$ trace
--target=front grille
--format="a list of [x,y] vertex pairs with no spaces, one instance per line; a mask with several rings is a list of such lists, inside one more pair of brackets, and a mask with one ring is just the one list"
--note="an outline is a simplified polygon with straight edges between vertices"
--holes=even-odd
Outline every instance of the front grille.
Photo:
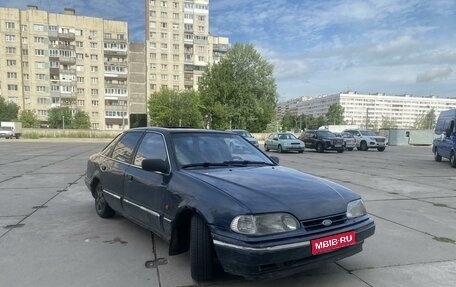
[[[302,225],[306,230],[311,231],[320,229],[328,227],[340,225],[346,222],[347,218],[345,213],[340,213],[342,214],[333,215],[325,217],[318,218],[302,221],[301,222]],[[331,220],[332,222],[333,223],[329,226],[325,226],[321,223],[327,219]]]
[[385,138],[375,138],[376,142],[385,142]]
[[290,143],[293,145],[300,145],[300,143]]

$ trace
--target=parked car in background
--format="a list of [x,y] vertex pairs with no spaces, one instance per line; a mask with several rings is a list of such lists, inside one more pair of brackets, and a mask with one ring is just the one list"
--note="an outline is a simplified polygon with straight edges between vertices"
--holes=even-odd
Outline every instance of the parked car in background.
[[344,132],[340,132],[342,133],[335,133],[336,136],[339,137],[343,138],[346,150],[353,151],[353,150],[356,146],[356,140],[352,134],[350,133]]
[[362,151],[366,151],[371,148],[375,148],[382,153],[385,149],[387,144],[387,140],[385,137],[377,135],[377,134],[372,131],[368,130],[352,129],[344,130],[344,132],[352,134],[356,140],[356,145],[357,149]]
[[258,148],[259,148],[259,144],[256,138],[251,135],[248,131],[240,129],[235,129],[231,130],[226,130],[240,135],[252,144]]
[[292,133],[271,133],[265,140],[264,147],[265,151],[276,150],[280,153],[288,151],[298,151],[299,153],[303,153],[305,149],[304,142],[295,137]]
[[451,110],[443,111],[441,112],[437,121],[435,129],[435,133],[436,137],[433,141],[432,151],[433,151],[435,160],[439,162],[443,159],[441,157],[449,159],[450,165],[451,167],[456,168],[456,129],[455,125],[456,121],[456,108]]
[[[365,239],[374,234],[375,226],[373,219],[369,216],[359,195],[341,185],[293,169],[280,166],[271,158],[236,134],[218,131],[187,129],[139,128],[126,131],[119,135],[100,152],[91,156],[87,163],[85,182],[94,199],[96,213],[103,218],[109,218],[118,213],[169,241],[169,255],[176,255],[189,251],[191,275],[197,281],[213,280],[219,265],[226,272],[254,279],[295,273],[325,262],[333,262],[360,252]],[[229,146],[235,140],[240,147],[241,153],[233,153]]]
[[345,148],[344,140],[342,138],[338,137],[333,133],[327,130],[309,130],[302,133],[298,138],[305,143],[305,147],[315,149],[317,152],[322,153],[326,150],[334,150],[340,153],[344,152]]
[[1,123],[0,121],[0,126],[2,127],[6,127],[12,130],[16,139],[19,139],[22,134],[22,122],[10,122],[2,121]]
[[0,138],[3,137],[7,139],[9,139],[15,137],[15,135],[11,127],[0,127]]

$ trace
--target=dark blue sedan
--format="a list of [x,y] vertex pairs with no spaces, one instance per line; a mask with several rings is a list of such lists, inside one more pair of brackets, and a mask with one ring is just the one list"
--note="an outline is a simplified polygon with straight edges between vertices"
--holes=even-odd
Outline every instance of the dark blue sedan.
[[250,278],[261,278],[292,274],[325,262],[335,261],[360,252],[365,239],[374,234],[375,224],[369,216],[359,195],[338,184],[288,168],[277,165],[278,159],[269,157],[237,134],[219,131],[183,129],[139,128],[123,132],[100,152],[91,156],[88,162],[85,181],[95,200],[96,213],[103,218],[110,218],[117,212],[169,241],[169,254],[174,255],[190,251],[192,277],[197,281],[212,280],[219,266],[226,272]]

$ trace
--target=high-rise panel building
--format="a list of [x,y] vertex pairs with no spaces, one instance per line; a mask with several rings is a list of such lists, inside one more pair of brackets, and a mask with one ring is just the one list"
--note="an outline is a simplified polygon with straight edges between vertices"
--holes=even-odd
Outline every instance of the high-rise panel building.
[[209,35],[209,0],[146,0],[146,50],[148,77],[148,95],[163,88],[178,90],[198,89],[198,83],[204,72],[208,69],[208,65],[219,61],[221,56],[227,51],[229,45],[228,38],[220,37],[213,37]]
[[118,129],[128,125],[127,61],[128,41],[128,23],[121,21],[105,20],[101,18],[78,16],[73,9],[65,9],[63,13],[50,13],[40,10],[35,6],[30,6],[25,10],[10,8],[0,8],[0,95],[8,101],[15,102],[23,110],[33,110],[41,121],[46,122],[49,110],[54,107],[69,107],[72,112],[78,109],[85,111],[89,115],[93,129]]

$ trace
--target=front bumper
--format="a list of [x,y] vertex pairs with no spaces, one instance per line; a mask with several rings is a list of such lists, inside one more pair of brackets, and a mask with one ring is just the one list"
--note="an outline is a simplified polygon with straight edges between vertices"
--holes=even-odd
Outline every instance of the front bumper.
[[[375,233],[375,225],[372,219],[368,219],[355,225],[340,229],[321,235],[283,240],[269,244],[247,244],[244,242],[235,240],[213,233],[214,245],[218,258],[225,272],[242,276],[249,279],[268,278],[274,278],[291,275],[291,274],[314,268],[326,262],[334,262],[362,251],[362,245],[365,239]],[[333,251],[312,256],[310,240],[334,234],[342,233],[350,230],[354,230],[356,235],[356,244]]]
[[283,151],[304,151],[305,149],[304,145],[283,145],[282,148]]

